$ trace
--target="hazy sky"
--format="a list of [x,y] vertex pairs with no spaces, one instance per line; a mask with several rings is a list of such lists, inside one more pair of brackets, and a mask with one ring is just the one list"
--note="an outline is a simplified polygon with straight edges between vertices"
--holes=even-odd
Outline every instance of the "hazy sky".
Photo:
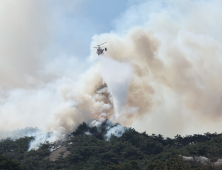
[[97,0],[86,0],[82,1],[78,0],[73,1],[69,0],[65,1],[56,1],[56,3],[48,0],[50,4],[55,26],[56,24],[55,32],[58,39],[57,44],[55,44],[59,46],[60,52],[68,53],[79,57],[84,59],[90,55],[90,45],[93,35],[97,34],[106,33],[116,29],[116,25],[115,20],[120,17],[130,4],[131,1],[125,0],[118,1],[118,0],[107,1]]

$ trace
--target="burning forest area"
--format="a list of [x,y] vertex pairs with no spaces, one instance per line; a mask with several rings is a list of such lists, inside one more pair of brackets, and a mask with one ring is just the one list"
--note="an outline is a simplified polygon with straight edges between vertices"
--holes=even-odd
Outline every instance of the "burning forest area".
[[207,1],[203,0],[145,0],[107,1],[97,0],[93,1],[69,0],[60,1],[42,0],[0,0],[0,169],[21,170],[63,170],[67,169],[84,170],[195,170],[200,169],[213,170],[222,169],[222,71],[222,39],[221,28],[222,2],[218,0]]

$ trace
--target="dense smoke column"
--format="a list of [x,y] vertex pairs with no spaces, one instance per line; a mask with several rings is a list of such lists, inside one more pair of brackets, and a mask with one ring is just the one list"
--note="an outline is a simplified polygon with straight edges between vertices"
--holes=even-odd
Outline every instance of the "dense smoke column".
[[[0,2],[8,7],[1,11],[0,24],[1,35],[14,35],[9,39],[1,39],[0,46],[2,64],[0,96],[1,110],[0,131],[11,131],[19,128],[32,127],[37,127],[47,132],[52,131],[60,136],[74,131],[79,124],[83,122],[89,123],[95,119],[103,120],[107,118],[129,126],[133,125],[137,130],[152,133],[160,133],[166,136],[183,135],[195,133],[214,132],[221,128],[222,103],[221,105],[222,82],[220,78],[222,74],[221,59],[222,53],[221,20],[221,1],[215,0],[211,2],[205,1],[177,1],[169,0],[164,2],[160,0],[146,2],[128,9],[116,22],[117,28],[112,32],[93,36],[92,47],[101,42],[107,42],[107,51],[100,61],[92,63],[90,68],[75,81],[71,76],[76,70],[66,70],[67,64],[62,57],[58,59],[58,63],[43,61],[43,55],[51,35],[48,31],[51,21],[43,1],[26,1],[22,3],[7,1]],[[126,71],[124,78],[119,80],[118,75],[115,70],[119,64],[127,68],[123,69],[119,73]],[[105,80],[109,94],[101,93],[96,93]],[[101,74],[101,66],[106,71],[113,69],[115,74]],[[112,64],[104,65],[105,56]],[[91,58],[95,59],[96,53],[92,50]],[[125,85],[119,87],[115,81]],[[133,69],[127,69],[129,64]],[[37,13],[41,9],[41,16]],[[21,23],[17,29],[17,22]],[[70,68],[75,68],[72,64]]]
[[[214,4],[202,1],[198,3],[191,1],[175,2],[169,1],[165,12],[160,8],[156,12],[152,10],[152,15],[147,16],[147,21],[141,26],[132,26],[120,33],[113,32],[96,36],[94,36],[94,40],[98,42],[108,41],[107,48],[113,50],[108,50],[106,54],[108,57],[120,62],[130,63],[134,69],[128,92],[126,106],[136,108],[132,114],[128,111],[124,114],[120,115],[119,121],[126,125],[130,125],[134,124],[137,129],[146,129],[151,132],[162,133],[171,136],[178,134],[176,133],[184,134],[209,131],[213,132],[220,128],[221,115],[222,111],[221,102],[222,82],[219,78],[222,74],[221,64],[222,48],[222,40],[219,32],[206,20],[201,20],[200,24],[205,29],[200,29],[193,21],[199,22],[200,16],[209,18],[204,12],[207,8],[215,9],[215,13],[210,16],[217,20],[220,13],[221,3],[214,1]],[[137,8],[132,8],[128,10],[121,20],[126,24],[131,21],[127,19],[127,14],[132,14],[129,16],[138,16],[137,12],[144,10],[153,4],[145,3]],[[192,22],[188,22],[186,17],[190,16],[195,13],[201,14],[194,17]],[[174,8],[178,7],[188,12],[187,16]],[[161,25],[167,26],[166,30],[161,29]],[[186,8],[188,4],[192,7],[190,11]],[[177,19],[173,18],[177,15]]]

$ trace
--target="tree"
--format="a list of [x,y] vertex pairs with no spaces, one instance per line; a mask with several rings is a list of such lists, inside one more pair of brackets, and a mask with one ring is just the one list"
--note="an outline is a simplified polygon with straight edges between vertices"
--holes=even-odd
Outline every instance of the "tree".
[[20,162],[19,162],[16,160],[14,160],[7,156],[1,155],[0,156],[0,169],[3,170],[22,170]]

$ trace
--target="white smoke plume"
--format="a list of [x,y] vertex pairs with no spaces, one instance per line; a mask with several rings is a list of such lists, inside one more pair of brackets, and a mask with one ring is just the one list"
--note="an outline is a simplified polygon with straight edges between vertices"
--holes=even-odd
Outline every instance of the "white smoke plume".
[[[136,129],[141,131],[146,130],[151,133],[159,133],[171,136],[181,134],[202,133],[207,131],[214,132],[221,128],[221,117],[222,113],[221,104],[221,82],[220,77],[222,73],[221,59],[222,55],[221,47],[222,39],[219,29],[221,25],[218,18],[221,14],[222,5],[221,1],[193,1],[189,0],[179,1],[172,0],[164,1],[158,0],[145,2],[137,6],[133,6],[123,14],[121,18],[116,21],[118,32],[113,32],[94,36],[95,42],[101,42],[105,41],[109,42],[107,56],[115,60],[128,62],[134,67],[135,73],[129,87],[127,102],[126,106],[131,107],[137,107],[138,111],[133,114],[120,115],[119,121],[127,125],[133,125]],[[209,13],[208,11],[214,11]]]
[[[115,22],[117,26],[115,31],[94,36],[91,46],[104,42],[108,42],[106,56],[98,62],[92,62],[92,66],[84,74],[78,60],[73,60],[74,56],[57,56],[49,61],[45,58],[53,33],[49,32],[51,25],[51,16],[46,9],[45,1],[25,1],[0,1],[0,8],[5,7],[1,12],[0,19],[0,46],[1,67],[0,76],[0,131],[5,132],[27,127],[37,127],[46,132],[54,131],[58,134],[54,140],[61,135],[74,131],[79,124],[83,122],[89,123],[95,119],[102,121],[110,119],[128,126],[132,125],[137,130],[152,133],[160,133],[166,136],[183,135],[187,134],[220,131],[222,110],[221,104],[222,82],[220,78],[222,74],[221,58],[222,54],[222,40],[221,29],[222,2],[218,0],[207,1],[201,0],[184,0],[180,1],[172,0],[161,0],[142,2],[136,5],[132,4],[128,10],[119,18]],[[93,50],[90,59],[98,59]],[[43,11],[39,14],[39,8]]]
[[117,137],[121,137],[127,128],[122,126],[123,125],[118,124],[120,125],[118,125],[114,127],[108,127],[108,129],[106,130],[108,130],[105,136],[107,139],[108,141],[111,137],[111,135],[113,135]]
[[28,136],[36,136],[40,131],[41,130],[37,128],[27,127],[23,129],[19,129],[12,131],[10,131],[0,132],[1,139],[11,138],[13,139],[17,139],[21,137]]
[[26,88],[35,86],[44,82],[51,77],[45,77],[37,73],[44,67],[43,58],[43,53],[47,48],[50,42],[50,24],[51,16],[48,12],[46,8],[46,3],[44,0],[36,1],[32,0],[16,1],[11,1],[8,0],[4,1],[0,1],[0,55],[1,59],[0,66],[0,82],[1,88],[5,89],[14,88]]
[[[113,135],[117,137],[121,137],[128,128],[123,126],[123,125],[115,123],[109,120],[101,121],[97,120],[93,120],[89,125],[89,127],[97,127],[100,131],[100,127],[103,126],[105,127],[107,132],[106,133],[104,136],[106,140],[110,140],[111,136]],[[84,134],[90,135],[92,135],[88,132],[87,132]]]

